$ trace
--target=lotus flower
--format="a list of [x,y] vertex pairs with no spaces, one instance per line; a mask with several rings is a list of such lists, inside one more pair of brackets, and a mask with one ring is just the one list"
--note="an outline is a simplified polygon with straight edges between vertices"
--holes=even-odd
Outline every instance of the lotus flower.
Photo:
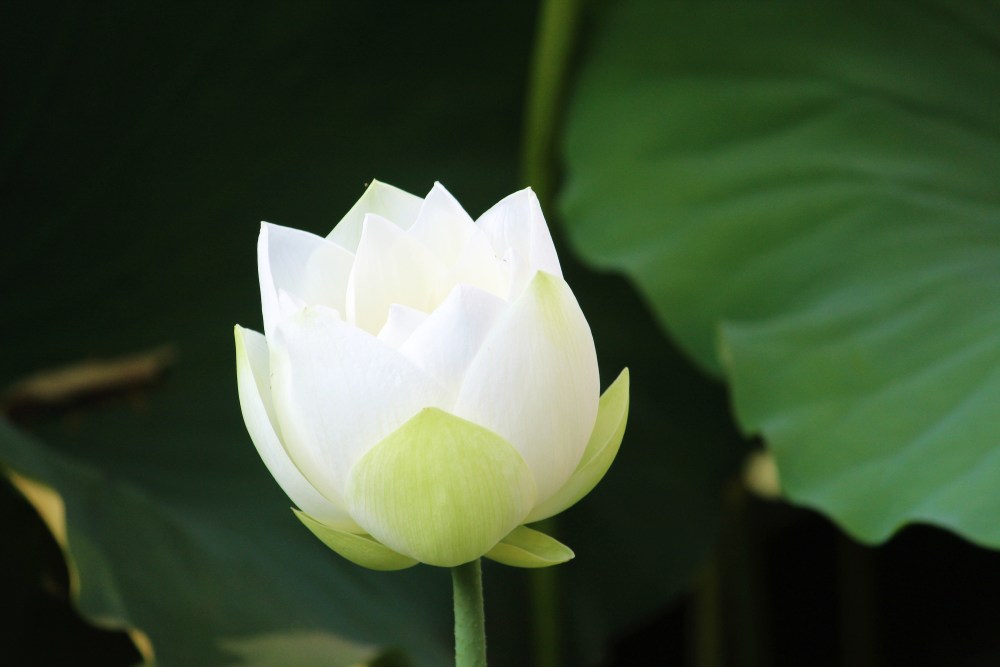
[[235,327],[239,396],[247,429],[269,471],[299,510],[296,516],[332,549],[353,562],[375,569],[400,569],[420,562],[450,567],[485,556],[514,566],[537,567],[565,561],[574,554],[553,538],[523,526],[563,511],[591,490],[608,469],[620,446],[628,410],[627,369],[601,398],[596,354],[590,328],[563,274],[537,199],[529,188],[506,197],[475,221],[439,183],[423,199],[376,181],[326,238],[265,222],[257,245],[264,334]]

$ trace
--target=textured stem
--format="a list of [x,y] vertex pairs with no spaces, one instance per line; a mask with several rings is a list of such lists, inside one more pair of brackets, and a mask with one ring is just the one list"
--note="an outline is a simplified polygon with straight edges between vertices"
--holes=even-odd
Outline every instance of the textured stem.
[[452,575],[454,599],[456,667],[486,667],[486,643],[481,561],[477,560],[452,568]]

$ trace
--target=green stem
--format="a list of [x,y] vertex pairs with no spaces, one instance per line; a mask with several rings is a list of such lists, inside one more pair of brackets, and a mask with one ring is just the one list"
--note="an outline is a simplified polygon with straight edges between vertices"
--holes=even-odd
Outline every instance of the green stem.
[[720,571],[719,560],[716,555],[705,567],[703,572],[697,581],[693,593],[693,617],[690,625],[692,650],[688,664],[692,667],[720,667],[724,664],[723,651],[724,646],[720,597]]
[[[558,581],[556,567],[529,570],[529,576],[534,629],[533,638],[534,667],[557,667],[560,663],[560,634],[558,600]],[[548,529],[542,532],[550,533]]]
[[576,0],[546,0],[541,6],[527,100],[522,158],[522,177],[536,192],[544,207],[550,203],[555,171],[553,157],[555,132],[559,119],[566,86],[566,73],[573,50],[573,44],[580,11],[580,2]]
[[481,561],[477,560],[452,568],[452,575],[454,599],[456,667],[486,667],[486,643]]

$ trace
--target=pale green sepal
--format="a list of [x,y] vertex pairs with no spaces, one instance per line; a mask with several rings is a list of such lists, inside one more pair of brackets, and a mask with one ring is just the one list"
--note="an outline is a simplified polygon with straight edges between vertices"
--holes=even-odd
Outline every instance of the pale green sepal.
[[581,461],[568,481],[552,496],[534,508],[525,522],[529,523],[541,520],[562,512],[577,502],[591,491],[604,476],[615,458],[623,438],[629,410],[629,372],[626,367],[600,398],[596,423]]
[[350,513],[363,528],[388,547],[427,564],[451,567],[480,558],[522,522],[536,499],[535,484],[527,465],[514,447],[494,432],[436,408],[428,408],[421,411],[364,455],[350,472],[345,495]]
[[373,570],[388,571],[405,569],[416,565],[417,561],[392,550],[377,541],[369,535],[348,533],[326,526],[302,511],[293,508],[293,512],[306,527],[327,546],[341,556],[356,564]]
[[538,568],[561,564],[576,556],[570,548],[546,534],[524,526],[519,526],[487,553],[485,557],[505,565],[524,568]]

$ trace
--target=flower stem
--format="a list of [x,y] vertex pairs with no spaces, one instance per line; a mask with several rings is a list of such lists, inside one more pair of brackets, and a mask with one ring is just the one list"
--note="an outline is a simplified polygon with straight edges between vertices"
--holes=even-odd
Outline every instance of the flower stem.
[[481,561],[477,560],[452,568],[452,575],[454,599],[456,667],[486,667],[486,643]]
[[[558,596],[557,568],[530,569],[528,573],[532,606],[534,630],[533,638],[534,667],[560,667],[560,626]],[[553,522],[550,517],[546,522]]]

